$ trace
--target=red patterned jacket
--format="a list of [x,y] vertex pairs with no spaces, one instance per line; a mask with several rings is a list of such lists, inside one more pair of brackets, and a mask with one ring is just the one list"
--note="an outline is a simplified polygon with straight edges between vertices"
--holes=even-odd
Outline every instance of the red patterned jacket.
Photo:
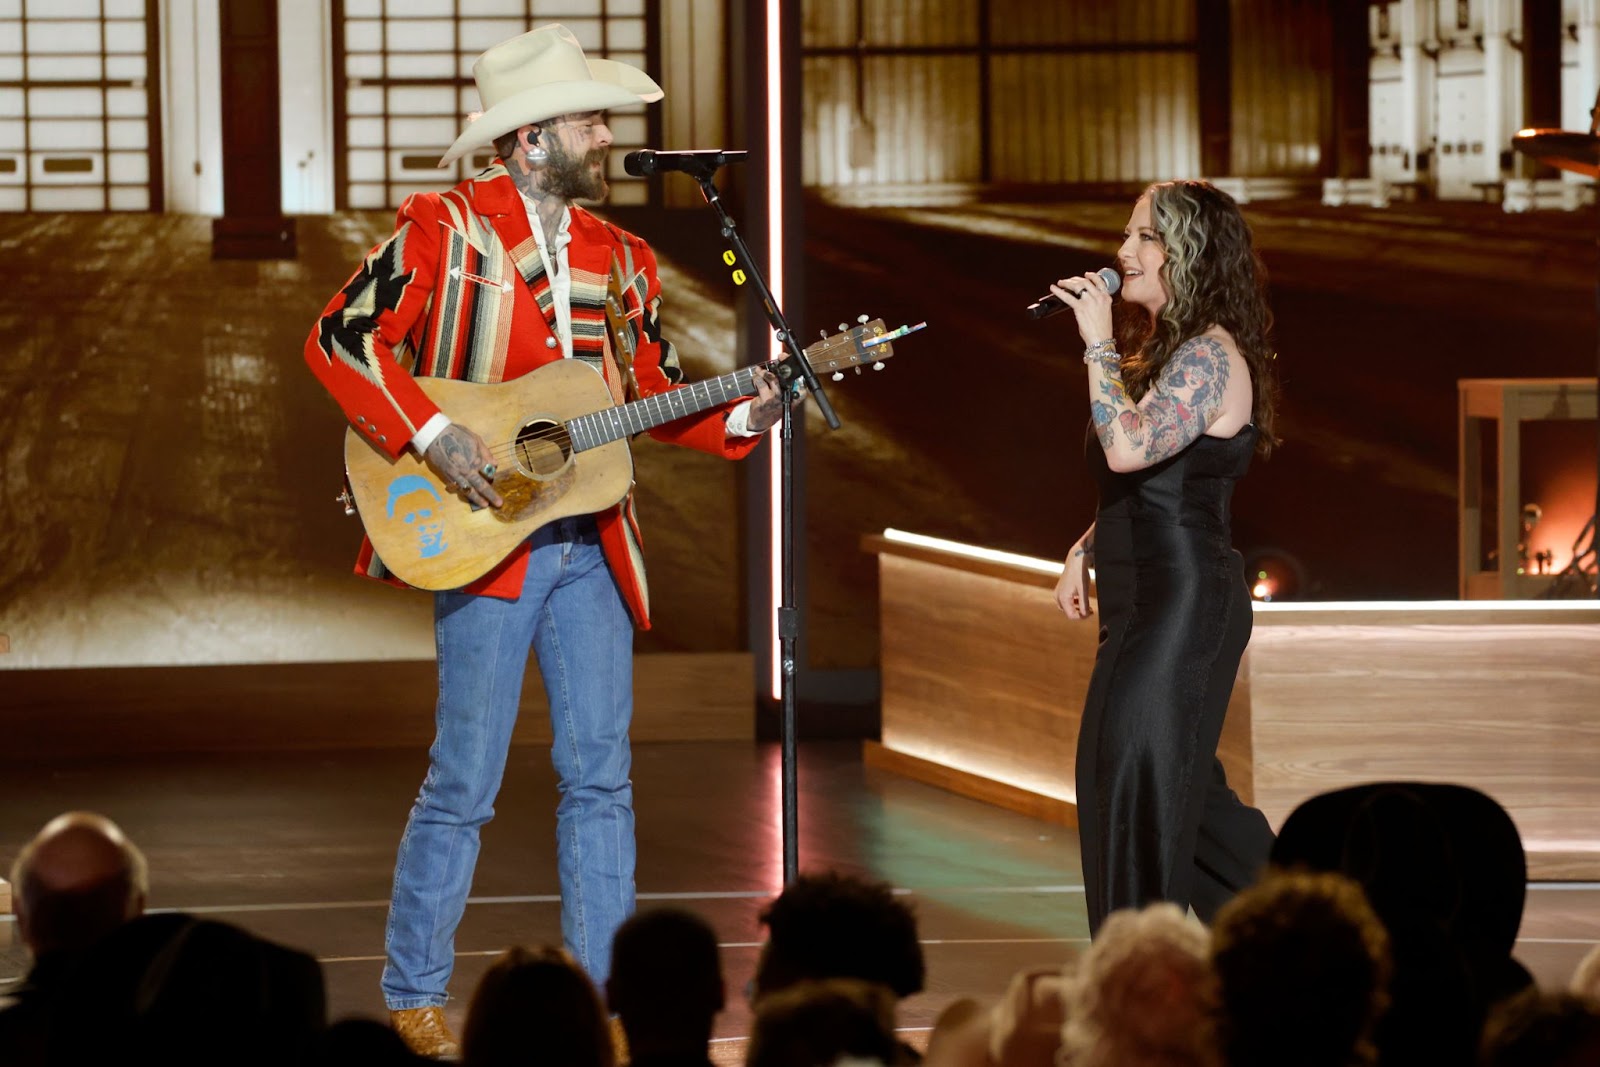
[[[555,332],[552,298],[523,201],[502,164],[498,163],[447,192],[414,194],[400,207],[395,235],[368,253],[361,267],[321,314],[306,343],[305,360],[357,429],[388,454],[397,457],[438,409],[414,381],[414,374],[490,383],[516,378],[564,355]],[[627,296],[636,343],[634,372],[645,397],[676,387],[683,377],[674,349],[659,334],[660,285],[654,255],[645,242],[575,206],[571,208],[569,260],[574,357],[601,363],[604,332],[603,302],[613,254],[632,283]],[[649,628],[648,590],[631,493],[621,504],[595,515],[605,555],[637,626]],[[759,437],[728,439],[724,428],[731,404],[649,430],[652,437],[730,458],[741,458],[757,446]],[[529,551],[525,543],[483,577],[466,587],[467,592],[510,598],[520,595]],[[400,585],[364,541],[355,570]]]

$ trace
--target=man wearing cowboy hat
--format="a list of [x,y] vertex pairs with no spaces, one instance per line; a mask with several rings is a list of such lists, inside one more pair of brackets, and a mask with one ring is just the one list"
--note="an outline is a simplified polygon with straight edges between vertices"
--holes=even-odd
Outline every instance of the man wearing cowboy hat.
[[[494,383],[515,378],[558,358],[582,358],[612,376],[604,352],[605,297],[612,259],[623,267],[638,389],[645,397],[671,389],[682,380],[676,354],[659,332],[660,287],[654,255],[644,242],[573,204],[606,196],[607,108],[660,100],[662,89],[643,72],[621,63],[587,58],[570,31],[550,24],[494,46],[476,60],[473,72],[484,108],[446,152],[440,166],[493,143],[499,160],[448,192],[411,195],[400,210],[395,235],[376,249],[323,313],[307,341],[306,360],[358,430],[393,457],[411,447],[472,506],[501,506],[491,481],[494,458],[479,436],[428,400],[412,374]],[[439,695],[430,766],[400,843],[387,930],[382,990],[395,1025],[414,1050],[433,1056],[457,1051],[441,1012],[480,838],[500,785],[530,645],[537,655],[551,705],[554,762],[562,795],[557,812],[558,861],[565,946],[600,986],[605,981],[613,932],[633,909],[635,850],[629,752],[633,625],[648,627],[648,595],[630,499],[602,513],[545,525],[487,575],[463,589],[435,594]],[[656,438],[731,458],[746,456],[782,411],[775,379],[759,370],[757,396],[650,430]],[[356,566],[359,574],[389,578],[367,543]]]

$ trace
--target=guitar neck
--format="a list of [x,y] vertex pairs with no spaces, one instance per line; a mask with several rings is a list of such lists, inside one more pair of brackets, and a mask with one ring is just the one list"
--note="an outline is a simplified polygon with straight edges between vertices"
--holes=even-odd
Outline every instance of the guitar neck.
[[566,421],[574,452],[591,449],[709,409],[739,398],[755,395],[754,367],[748,366],[727,374],[663,392],[640,400],[577,417]]

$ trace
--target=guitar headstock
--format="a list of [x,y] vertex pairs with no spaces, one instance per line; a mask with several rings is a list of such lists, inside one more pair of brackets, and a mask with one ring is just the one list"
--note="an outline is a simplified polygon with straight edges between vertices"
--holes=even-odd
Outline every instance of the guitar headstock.
[[832,373],[837,379],[845,368],[871,363],[875,369],[881,369],[881,362],[894,355],[893,340],[925,327],[926,322],[889,331],[882,319],[872,319],[852,328],[840,323],[840,332],[814,342],[803,351],[817,374]]

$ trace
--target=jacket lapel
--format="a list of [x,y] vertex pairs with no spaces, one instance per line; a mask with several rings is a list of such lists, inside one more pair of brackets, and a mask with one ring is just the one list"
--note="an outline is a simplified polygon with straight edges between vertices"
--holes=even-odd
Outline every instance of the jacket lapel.
[[555,335],[555,310],[543,262],[531,229],[531,222],[524,203],[503,164],[497,161],[479,177],[475,196],[475,207],[493,226],[502,244],[507,250],[518,273],[535,299],[551,335]]

